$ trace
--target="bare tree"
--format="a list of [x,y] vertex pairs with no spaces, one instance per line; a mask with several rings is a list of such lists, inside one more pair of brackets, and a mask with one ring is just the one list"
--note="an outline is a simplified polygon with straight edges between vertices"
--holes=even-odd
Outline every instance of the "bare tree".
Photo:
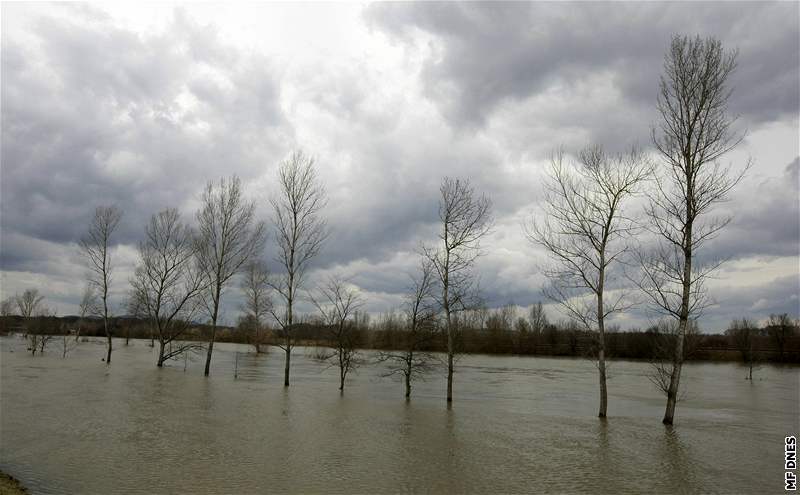
[[741,320],[734,320],[726,331],[726,333],[732,340],[734,345],[740,353],[744,364],[749,368],[748,379],[752,380],[753,369],[758,359],[758,354],[755,348],[755,337],[757,336],[758,330],[753,322],[743,317]]
[[302,152],[297,151],[281,164],[279,170],[279,193],[270,200],[274,212],[275,238],[278,248],[277,260],[282,270],[272,278],[271,285],[282,304],[280,309],[273,307],[271,312],[278,325],[278,332],[284,343],[279,345],[285,352],[284,386],[289,387],[289,380],[291,353],[294,346],[292,331],[295,320],[294,305],[298,298],[298,291],[303,287],[310,262],[318,253],[327,236],[326,224],[320,213],[326,204],[325,191],[318,181],[313,159],[305,156]]
[[312,297],[312,301],[319,311],[327,328],[335,351],[333,356],[339,369],[340,381],[339,390],[343,391],[347,374],[361,364],[357,347],[360,335],[353,318],[354,314],[363,304],[361,297],[356,288],[340,279],[332,277],[326,284],[318,289],[318,295]]
[[86,236],[81,239],[79,244],[86,261],[89,271],[87,276],[89,284],[97,290],[102,304],[102,314],[104,331],[107,338],[107,355],[105,360],[108,365],[111,361],[112,345],[112,333],[109,324],[109,292],[112,281],[112,274],[113,268],[110,251],[111,237],[122,217],[122,211],[115,206],[101,206],[96,208],[95,213]]
[[244,303],[242,307],[246,318],[245,322],[249,330],[248,341],[254,346],[256,353],[262,353],[262,347],[265,343],[264,326],[265,319],[269,317],[271,308],[269,276],[266,265],[263,261],[255,260],[247,264],[244,271],[241,287],[244,297]]
[[62,358],[66,358],[66,355],[77,346],[77,339],[72,339],[70,331],[69,326],[66,322],[62,322],[59,326],[60,333],[62,354]]
[[379,354],[379,361],[389,363],[389,369],[385,376],[401,375],[405,385],[405,398],[410,398],[413,381],[417,378],[422,377],[433,369],[435,360],[431,353],[424,350],[431,342],[435,336],[435,301],[433,292],[435,284],[435,276],[433,267],[429,260],[425,259],[422,263],[418,275],[412,278],[412,285],[405,304],[406,330],[401,334],[401,351],[384,351]]
[[197,265],[196,258],[197,245],[195,235],[191,228],[180,220],[180,215],[176,209],[166,209],[152,216],[145,230],[145,240],[139,244],[139,262],[131,282],[130,304],[138,308],[137,312],[146,316],[159,341],[158,367],[162,367],[165,361],[202,346],[195,343],[179,343],[178,339],[187,331],[200,308],[199,294],[207,287],[208,279]]
[[43,297],[38,295],[38,291],[34,289],[27,289],[21,298],[23,300],[27,300],[25,307],[25,313],[26,337],[29,344],[28,348],[34,356],[38,349],[41,355],[44,353],[47,343],[54,339],[51,333],[52,327],[52,317],[55,316],[55,312],[42,304]]
[[704,221],[710,211],[722,201],[743,176],[744,172],[732,174],[730,168],[719,165],[718,160],[740,142],[742,137],[733,133],[731,126],[735,120],[727,112],[729,96],[728,79],[735,68],[736,52],[724,51],[719,40],[675,36],[666,55],[657,106],[661,116],[661,124],[652,134],[654,144],[665,166],[664,174],[656,174],[656,189],[650,196],[648,211],[650,227],[661,242],[652,253],[640,255],[643,277],[636,281],[657,312],[676,319],[678,323],[675,355],[678,361],[672,370],[663,424],[673,424],[681,371],[684,341],[690,321],[697,319],[707,303],[704,281],[721,262],[704,265],[696,262],[696,252],[728,223],[731,218],[714,218]]
[[9,317],[15,314],[17,305],[16,302],[15,297],[10,296],[0,301],[0,317],[2,317],[2,328],[0,328],[0,333],[8,332],[9,328]]
[[83,323],[88,316],[93,316],[102,314],[95,290],[94,286],[88,283],[84,289],[79,307],[79,318],[76,325],[75,339],[76,343],[79,339]]
[[47,339],[43,332],[42,317],[47,314],[49,310],[42,303],[45,297],[39,294],[38,289],[26,289],[22,295],[17,294],[14,298],[16,304],[20,315],[24,320],[25,336],[29,342],[29,348],[34,356],[40,345],[43,352]]
[[596,332],[600,396],[599,417],[605,418],[607,414],[605,323],[607,318],[626,308],[625,292],[618,290],[612,297],[608,297],[607,290],[616,265],[629,248],[626,240],[635,229],[636,223],[625,214],[624,207],[627,200],[637,192],[652,170],[649,162],[636,147],[624,155],[609,155],[599,146],[591,146],[583,149],[579,154],[580,163],[571,167],[565,164],[563,150],[553,155],[549,180],[546,185],[544,220],[533,219],[524,226],[529,241],[544,247],[553,264],[544,272],[551,282],[543,292],[587,331]]
[[4,317],[11,316],[15,313],[17,306],[16,299],[12,296],[10,296],[0,301],[0,316]]
[[530,307],[528,314],[528,321],[531,333],[533,337],[533,345],[536,346],[548,327],[549,323],[546,313],[541,302],[537,302]]
[[15,300],[19,313],[26,321],[31,318],[39,315],[47,309],[42,306],[42,303],[45,297],[39,293],[38,289],[26,289],[22,295],[15,295]]
[[491,201],[484,195],[478,196],[468,180],[453,179],[445,177],[440,188],[439,218],[441,225],[439,236],[441,243],[438,248],[427,247],[423,248],[424,255],[430,260],[437,276],[441,291],[438,301],[444,314],[444,331],[447,341],[447,403],[452,402],[452,386],[456,340],[456,313],[476,307],[477,286],[472,271],[476,259],[480,254],[480,240],[489,233],[492,223],[491,212]]
[[767,334],[773,342],[777,348],[779,353],[779,361],[783,361],[786,343],[789,337],[797,333],[798,324],[795,321],[794,323],[787,313],[777,315],[771,314],[767,323],[766,328]]
[[239,178],[235,176],[228,179],[222,179],[217,183],[209,182],[203,195],[201,208],[197,214],[199,229],[199,239],[198,256],[199,264],[208,282],[202,298],[207,313],[211,321],[211,331],[207,349],[207,353],[204,375],[209,375],[220,307],[224,291],[234,275],[263,248],[265,229],[264,223],[255,220],[255,203],[244,199]]

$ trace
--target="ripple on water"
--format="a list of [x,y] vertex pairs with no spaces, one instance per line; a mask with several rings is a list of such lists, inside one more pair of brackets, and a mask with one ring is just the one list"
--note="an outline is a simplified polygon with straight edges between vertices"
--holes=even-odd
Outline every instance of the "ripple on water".
[[363,367],[339,394],[336,370],[308,357],[302,348],[293,353],[292,388],[283,389],[283,352],[256,355],[244,346],[216,345],[211,378],[202,377],[202,357],[156,369],[154,350],[138,342],[116,346],[111,367],[99,362],[104,346],[85,342],[65,359],[48,354],[32,358],[18,348],[25,343],[3,337],[0,376],[0,467],[19,478],[36,493],[400,493],[404,492],[459,493],[634,493],[651,492],[756,493],[781,490],[781,442],[786,431],[796,431],[798,412],[798,371],[765,367],[759,370],[765,380],[751,385],[742,383],[740,370],[732,365],[687,364],[683,382],[692,399],[678,406],[678,425],[669,429],[660,424],[663,401],[646,378],[646,364],[615,361],[609,387],[609,420],[597,420],[597,374],[592,362],[562,359],[477,356],[463,356],[455,377],[455,403],[449,411],[443,401],[444,381],[440,373],[415,385],[413,400],[403,401],[401,383],[381,377],[381,367]]

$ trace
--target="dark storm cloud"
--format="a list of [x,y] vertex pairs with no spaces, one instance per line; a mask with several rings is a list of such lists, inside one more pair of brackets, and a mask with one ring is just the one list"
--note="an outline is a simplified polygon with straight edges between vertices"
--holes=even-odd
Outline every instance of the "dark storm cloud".
[[712,300],[716,304],[706,310],[703,319],[704,327],[720,331],[725,329],[732,319],[744,317],[757,320],[764,320],[772,314],[779,314],[786,313],[795,319],[800,313],[800,281],[796,274],[778,278],[763,284],[746,287],[733,287],[719,288],[711,291]]
[[796,256],[800,247],[800,183],[797,178],[800,167],[800,157],[796,159],[786,166],[781,177],[769,177],[761,180],[744,181],[732,195],[729,206],[730,222],[715,240],[709,244],[708,251],[718,259],[738,259],[750,256]]
[[[340,273],[371,294],[368,309],[387,309],[398,302],[418,261],[414,253],[422,242],[436,241],[439,183],[443,176],[466,178],[492,199],[499,227],[485,243],[489,250],[476,266],[488,305],[529,304],[542,299],[540,288],[544,280],[535,264],[538,254],[524,241],[517,216],[521,211],[535,213],[541,187],[541,167],[548,152],[563,143],[572,151],[594,139],[614,148],[648,142],[663,52],[673,31],[716,35],[742,51],[733,103],[745,126],[796,115],[797,101],[796,19],[797,4],[693,4],[692,11],[680,4],[379,4],[366,8],[366,20],[409,49],[386,55],[393,65],[359,54],[312,56],[312,61],[274,58],[248,48],[226,44],[219,25],[198,23],[180,8],[168,13],[163,28],[140,33],[116,23],[112,17],[92,6],[67,4],[54,8],[60,15],[35,14],[19,38],[2,31],[2,226],[0,267],[27,284],[45,278],[60,284],[47,297],[75,303],[81,282],[74,242],[84,233],[96,204],[118,203],[126,212],[116,241],[127,245],[119,259],[130,270],[147,216],[164,207],[178,207],[190,220],[205,181],[234,173],[242,177],[264,220],[271,214],[266,199],[274,191],[276,164],[292,150],[299,147],[318,158],[318,169],[330,199],[324,213],[332,233],[309,276],[310,284],[330,273]],[[792,181],[767,176],[733,199],[752,206],[741,212],[734,203],[733,237],[711,250],[727,256],[792,256],[798,230],[782,226],[796,214],[797,160]],[[236,320],[238,290],[231,288],[226,319]],[[119,273],[119,297],[122,301],[127,274]],[[4,25],[17,19],[6,14]]]
[[[5,234],[18,233],[58,242],[75,241],[86,228],[94,205],[116,203],[126,212],[116,241],[129,244],[137,239],[148,215],[164,207],[179,207],[194,198],[204,181],[232,171],[246,177],[261,173],[262,162],[280,157],[283,119],[278,103],[278,85],[268,66],[256,58],[241,60],[237,53],[220,46],[213,30],[194,25],[176,10],[169,34],[145,37],[121,29],[103,20],[39,17],[28,32],[38,43],[26,45],[2,36],[2,157],[3,169],[2,192],[3,228]],[[14,252],[14,244],[2,242],[5,262],[25,256]]]
[[[570,90],[590,76],[611,73],[629,108],[618,108],[619,112],[628,112],[639,105],[653,109],[664,51],[673,33],[720,37],[727,48],[738,47],[740,68],[732,81],[738,92],[731,109],[750,122],[768,121],[794,115],[798,107],[798,45],[798,3],[692,3],[691,7],[683,3],[452,3],[422,2],[373,4],[365,15],[373,24],[408,42],[419,30],[434,36],[434,45],[420,75],[428,94],[456,125],[480,125],[503,102],[518,102],[554,86],[562,86]],[[627,138],[647,138],[648,122],[630,121]],[[598,115],[582,124],[599,130],[605,115]]]

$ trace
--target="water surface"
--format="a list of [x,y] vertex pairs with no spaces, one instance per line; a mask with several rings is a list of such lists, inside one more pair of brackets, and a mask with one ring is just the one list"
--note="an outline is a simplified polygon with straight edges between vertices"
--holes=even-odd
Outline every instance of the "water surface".
[[608,422],[597,420],[597,371],[592,361],[530,357],[465,356],[460,360],[455,377],[453,408],[446,408],[442,374],[415,385],[411,402],[404,401],[402,384],[383,377],[382,365],[365,366],[348,381],[344,394],[339,394],[337,371],[312,359],[309,349],[296,348],[292,359],[292,387],[283,389],[283,351],[255,356],[246,346],[216,345],[211,377],[202,376],[203,359],[173,362],[166,369],[155,368],[156,354],[144,341],[116,342],[112,365],[105,366],[103,341],[83,342],[63,360],[54,347],[43,356],[31,357],[18,336],[0,338],[0,468],[20,479],[34,493],[453,493],[779,493],[783,487],[783,437],[798,432],[800,377],[797,368],[761,367],[750,384],[743,368],[735,364],[687,364],[681,384],[688,396],[678,405],[675,427],[662,426],[664,400],[646,377],[646,363],[614,362],[610,368]]

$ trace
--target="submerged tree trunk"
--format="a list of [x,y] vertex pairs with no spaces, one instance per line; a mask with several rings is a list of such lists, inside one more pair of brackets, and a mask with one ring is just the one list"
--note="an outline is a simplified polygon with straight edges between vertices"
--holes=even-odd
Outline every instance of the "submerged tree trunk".
[[286,353],[285,360],[284,386],[287,387],[289,386],[290,360],[291,358],[291,348],[289,344],[290,340],[287,336],[287,342],[285,352]]
[[213,349],[215,337],[216,325],[215,323],[212,327],[212,331],[210,340],[208,346],[207,351],[207,355],[204,372],[204,376],[209,376],[210,372],[210,367]]
[[[686,224],[684,238],[684,260],[682,300],[680,309],[679,328],[673,359],[675,363],[670,378],[670,382],[667,394],[667,403],[664,417],[662,422],[669,425],[673,424],[683,360],[685,335],[687,330],[689,316],[691,289],[692,248],[690,243],[692,239],[692,223],[690,219]],[[691,204],[687,200],[687,209],[691,220]],[[692,190],[690,182],[687,197],[692,197]]]
[[214,289],[215,291],[213,295],[213,306],[211,335],[207,351],[207,355],[204,372],[204,376],[209,376],[210,371],[210,367],[217,326],[220,296],[222,287],[218,284]]
[[164,357],[165,345],[163,341],[160,341],[159,350],[159,356],[157,364],[158,367],[163,367],[164,359]]
[[602,341],[603,338],[601,333],[601,346],[599,352],[599,370],[600,392],[600,407],[598,416],[601,418],[607,418],[607,395],[606,372],[605,353]]
[[598,330],[599,335],[598,342],[599,346],[598,353],[599,380],[600,392],[600,404],[598,417],[603,418],[607,418],[607,391],[606,374],[604,322],[605,310],[603,300],[604,292],[604,284],[605,246],[604,244],[601,258],[598,288],[597,294]]
[[106,362],[108,365],[111,361],[112,347],[112,339],[111,334],[107,335],[107,351]]
[[411,392],[411,378],[413,371],[413,351],[411,351],[407,354],[406,361],[406,369],[404,374],[405,378],[405,396],[407,399],[410,398]]
[[453,374],[454,342],[451,324],[451,320],[449,310],[447,310],[447,341],[448,359],[447,382],[447,394],[446,401],[451,404],[453,395],[452,390]]

